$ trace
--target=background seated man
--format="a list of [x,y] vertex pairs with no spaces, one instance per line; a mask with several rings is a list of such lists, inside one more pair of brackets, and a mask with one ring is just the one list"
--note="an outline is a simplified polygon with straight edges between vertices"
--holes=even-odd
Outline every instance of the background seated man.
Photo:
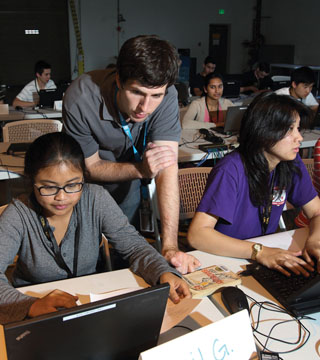
[[291,75],[291,86],[283,88],[277,90],[276,93],[280,95],[289,95],[298,100],[302,101],[306,105],[316,112],[319,104],[311,92],[315,81],[315,76],[313,71],[308,67],[301,67],[294,70]]
[[192,80],[190,83],[191,94],[195,96],[202,96],[204,93],[203,88],[205,84],[205,77],[209,74],[215,71],[216,67],[216,65],[215,61],[212,56],[207,56],[204,61],[203,68],[202,72],[197,74]]
[[260,62],[255,69],[248,72],[245,72],[242,76],[241,86],[240,89],[240,93],[246,93],[248,94],[253,93],[257,93],[265,91],[271,89],[272,84],[272,80],[269,75],[270,71],[270,65],[265,62]]
[[12,105],[15,107],[17,106],[26,107],[30,107],[37,106],[39,102],[39,91],[46,89],[56,89],[56,85],[51,78],[51,65],[41,60],[36,63],[34,72],[35,74],[35,79],[29,82],[22,90],[17,96],[14,100]]

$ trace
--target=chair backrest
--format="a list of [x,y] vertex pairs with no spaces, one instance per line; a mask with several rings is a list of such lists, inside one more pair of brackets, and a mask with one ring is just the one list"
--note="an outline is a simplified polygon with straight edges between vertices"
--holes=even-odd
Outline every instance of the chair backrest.
[[205,188],[208,176],[212,169],[211,167],[201,167],[197,168],[192,168],[180,169],[178,173],[179,184],[180,204],[180,213],[179,218],[182,220],[192,218],[198,205],[200,201]]
[[[211,167],[192,167],[194,168],[179,169],[178,174],[179,186],[180,204],[179,219],[182,220],[192,218],[199,203],[206,185],[206,182],[209,174],[212,169]],[[154,232],[157,248],[161,253],[161,240],[157,220],[160,219],[156,191],[156,186],[153,178],[151,182],[148,186],[152,207],[152,213],[154,225]]]
[[313,179],[314,163],[314,159],[312,158],[305,158],[307,159],[302,159],[303,162],[306,167],[311,178],[312,179]]
[[6,205],[0,206],[0,216],[5,209],[6,209],[7,205],[8,204],[4,204]]
[[[191,168],[179,169],[178,173],[180,204],[179,218],[182,220],[192,218],[199,203],[206,185],[207,178],[212,169],[211,167],[193,167]],[[151,183],[152,184],[148,185],[149,190],[150,198],[152,202],[152,209],[156,219],[160,218],[159,214],[157,201],[155,181],[153,179]]]
[[23,120],[11,122],[6,124],[3,128],[3,141],[12,143],[27,142],[31,142],[40,136],[47,133],[61,131],[62,129],[62,122],[58,120],[48,119],[37,119],[33,120]]

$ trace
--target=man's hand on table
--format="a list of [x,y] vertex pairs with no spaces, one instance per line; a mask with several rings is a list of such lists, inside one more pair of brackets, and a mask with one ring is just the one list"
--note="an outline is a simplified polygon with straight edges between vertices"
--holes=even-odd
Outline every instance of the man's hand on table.
[[169,272],[166,272],[160,276],[160,283],[169,283],[170,287],[170,291],[169,295],[172,302],[176,304],[180,302],[180,299],[187,298],[191,298],[191,294],[188,286],[186,282],[185,281],[174,274]]
[[173,249],[164,249],[163,248],[162,253],[166,260],[173,266],[182,274],[184,274],[195,271],[195,270],[201,266],[201,265],[200,261],[193,256],[178,250],[179,249],[175,248]]

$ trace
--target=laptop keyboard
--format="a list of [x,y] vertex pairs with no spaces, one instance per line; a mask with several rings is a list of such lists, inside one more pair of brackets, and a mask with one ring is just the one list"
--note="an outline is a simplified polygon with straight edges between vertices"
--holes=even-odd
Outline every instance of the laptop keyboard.
[[288,277],[278,271],[270,269],[260,264],[254,264],[248,268],[250,268],[251,275],[267,290],[285,307],[291,311],[295,312],[294,306],[305,301],[311,301],[315,300],[314,293],[318,299],[316,301],[320,304],[320,274],[315,271],[311,273],[309,277],[305,277],[302,275],[297,275],[293,273]]

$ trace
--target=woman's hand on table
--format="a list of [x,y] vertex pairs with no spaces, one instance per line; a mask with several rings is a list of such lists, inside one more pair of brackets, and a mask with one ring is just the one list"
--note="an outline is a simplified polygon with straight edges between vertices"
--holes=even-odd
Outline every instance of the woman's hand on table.
[[263,250],[257,254],[257,261],[267,267],[279,271],[285,275],[290,277],[290,271],[298,275],[301,274],[306,277],[309,276],[309,273],[315,271],[312,265],[303,259],[298,256],[302,256],[302,251],[292,252],[294,251],[285,250],[277,248],[263,247]]
[[[308,238],[306,242],[305,246],[302,252],[302,254],[306,261],[311,266],[316,268],[318,273],[320,273],[320,242],[318,238],[312,239],[313,238]],[[315,263],[314,259],[315,261],[316,259],[316,265]]]
[[53,312],[57,311],[60,308],[71,308],[77,306],[76,302],[78,299],[78,297],[57,289],[45,296],[36,300],[31,306],[28,313],[28,317],[33,317]]

